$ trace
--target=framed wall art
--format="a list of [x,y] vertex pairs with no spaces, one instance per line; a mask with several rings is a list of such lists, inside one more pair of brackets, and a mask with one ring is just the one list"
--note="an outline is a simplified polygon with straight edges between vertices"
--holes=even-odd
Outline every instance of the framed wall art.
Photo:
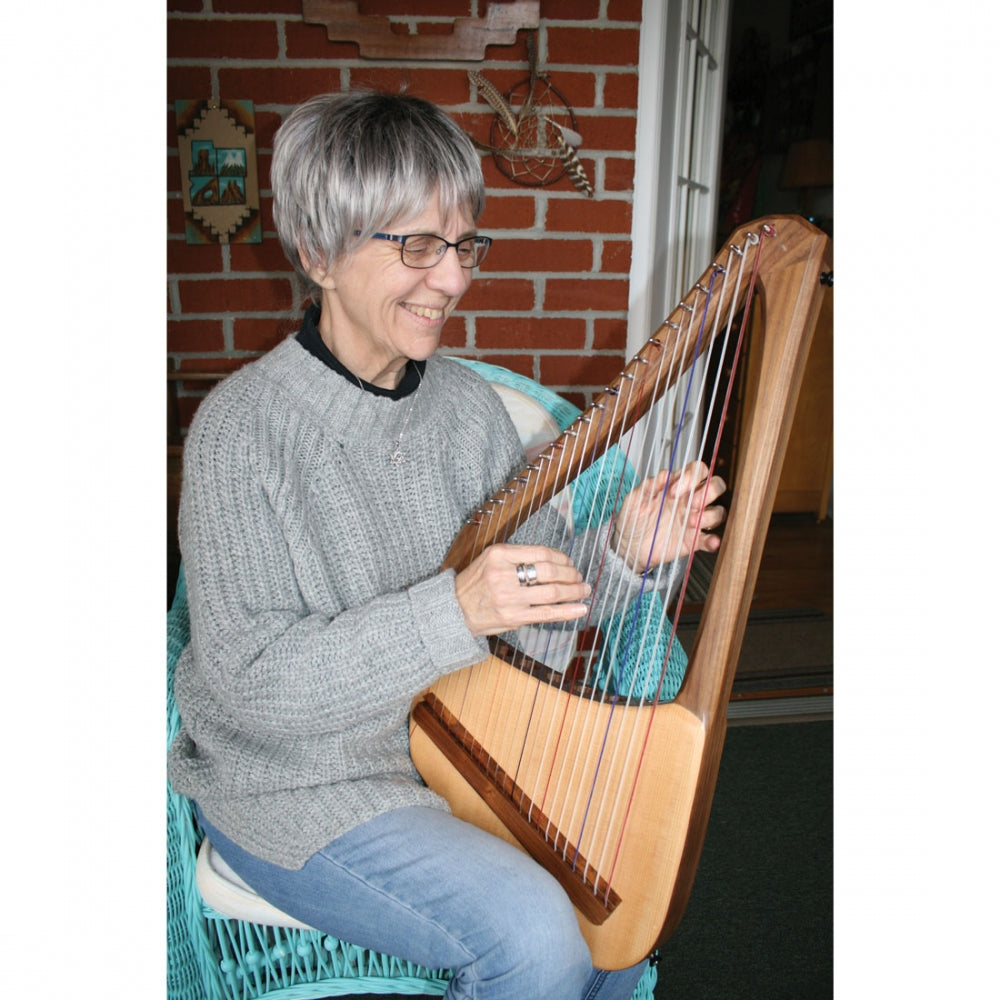
[[262,235],[253,103],[245,100],[186,100],[175,102],[186,236],[188,244],[233,243],[260,243]]

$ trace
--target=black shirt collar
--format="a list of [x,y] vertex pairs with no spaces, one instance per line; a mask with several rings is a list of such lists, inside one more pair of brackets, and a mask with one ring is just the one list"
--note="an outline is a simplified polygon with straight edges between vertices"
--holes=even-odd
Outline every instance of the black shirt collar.
[[376,395],[383,396],[393,399],[402,399],[417,389],[422,378],[427,362],[408,360],[402,380],[395,389],[388,389],[375,385],[357,377],[339,361],[323,341],[318,328],[321,307],[313,303],[307,309],[299,332],[295,339],[311,354],[352,384]]

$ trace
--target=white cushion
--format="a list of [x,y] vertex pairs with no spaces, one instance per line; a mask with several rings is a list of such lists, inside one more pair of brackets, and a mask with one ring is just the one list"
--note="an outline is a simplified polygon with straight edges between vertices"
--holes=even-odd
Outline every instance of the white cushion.
[[305,929],[313,929],[274,907],[255,893],[230,867],[205,837],[199,849],[196,867],[196,884],[204,902],[223,916],[263,925]]
[[546,408],[536,400],[517,389],[498,383],[490,383],[503,402],[517,430],[523,446],[531,460],[549,443],[560,435],[560,427]]

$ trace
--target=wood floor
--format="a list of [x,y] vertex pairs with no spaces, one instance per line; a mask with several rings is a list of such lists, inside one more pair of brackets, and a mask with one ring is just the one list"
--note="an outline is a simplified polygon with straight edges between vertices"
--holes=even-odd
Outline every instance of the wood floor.
[[772,516],[730,703],[730,724],[799,721],[832,718],[834,679],[833,621],[833,519],[818,522],[814,514],[779,514]]
[[833,616],[833,521],[830,517],[818,523],[814,514],[777,514],[772,517],[751,607],[751,611],[797,608],[813,608]]

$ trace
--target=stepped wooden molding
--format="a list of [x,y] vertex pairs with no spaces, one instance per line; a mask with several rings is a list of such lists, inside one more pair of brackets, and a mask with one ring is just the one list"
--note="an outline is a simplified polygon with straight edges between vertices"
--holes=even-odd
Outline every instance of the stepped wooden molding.
[[400,34],[395,32],[389,17],[360,14],[357,0],[303,0],[303,21],[308,24],[321,24],[326,26],[328,41],[357,42],[361,57],[376,59],[441,59],[465,61],[480,61],[484,59],[486,47],[490,45],[514,45],[518,30],[538,28],[540,21],[539,0],[517,0],[513,2],[490,2],[484,17],[455,18],[450,34]]

